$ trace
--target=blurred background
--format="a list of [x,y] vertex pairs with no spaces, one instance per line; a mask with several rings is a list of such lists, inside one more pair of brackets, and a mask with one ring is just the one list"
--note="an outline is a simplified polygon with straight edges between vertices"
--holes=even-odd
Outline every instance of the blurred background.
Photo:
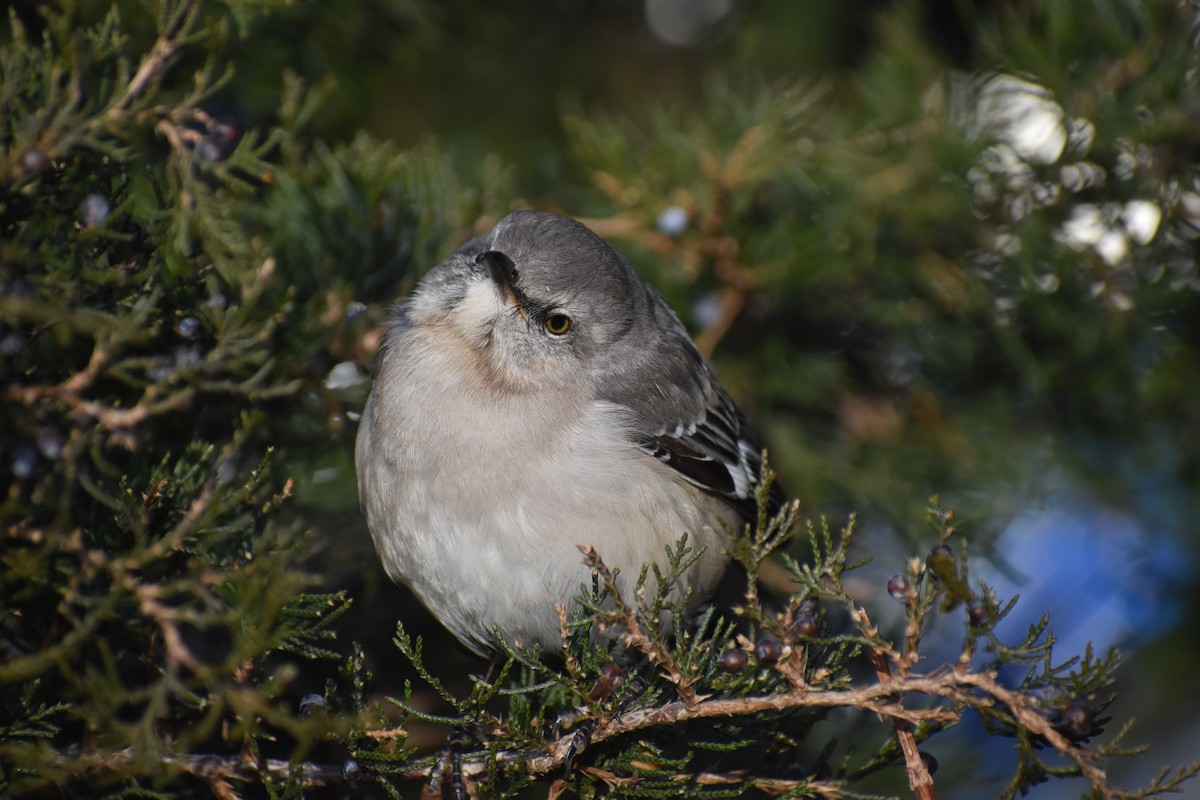
[[[900,630],[901,610],[886,594],[887,579],[935,543],[922,513],[931,494],[957,513],[977,577],[1020,604],[999,630],[1015,638],[1049,610],[1058,660],[1117,645],[1126,654],[1114,717],[1140,720],[1129,740],[1154,745],[1118,782],[1144,781],[1161,766],[1200,757],[1200,693],[1193,672],[1200,655],[1200,502],[1200,277],[1198,273],[1200,118],[1194,12],[1188,3],[1097,0],[920,2],[757,0],[524,0],[510,3],[368,0],[356,4],[297,2],[259,21],[249,47],[232,35],[219,47],[238,64],[236,78],[213,99],[212,110],[249,130],[275,119],[282,69],[327,92],[305,135],[334,152],[367,136],[445,163],[472,210],[462,240],[513,207],[551,208],[582,218],[607,237],[667,296],[761,433],[785,487],[811,518],[859,515],[859,554],[873,557],[854,585],[880,624]],[[388,642],[396,617],[445,652],[445,676],[473,665],[413,600],[382,576],[357,509],[351,445],[381,323],[418,276],[389,252],[387,205],[363,202],[378,237],[375,250],[354,242],[315,254],[328,279],[354,273],[357,338],[326,363],[329,421],[293,448],[298,501],[307,522],[328,538],[325,569],[356,598],[344,635],[362,641],[385,692],[402,660]],[[950,749],[928,746],[969,798],[996,795],[1010,756],[980,737]],[[963,633],[947,619],[930,661],[954,658]],[[1040,796],[1072,796],[1079,786],[1042,786]],[[137,26],[138,4],[125,2],[127,25]],[[349,192],[365,177],[347,173]]]

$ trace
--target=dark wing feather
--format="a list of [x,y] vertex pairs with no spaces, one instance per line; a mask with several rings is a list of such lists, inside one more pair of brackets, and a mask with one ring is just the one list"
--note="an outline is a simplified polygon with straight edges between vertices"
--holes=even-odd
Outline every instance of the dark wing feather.
[[[754,491],[761,477],[761,449],[747,419],[720,387],[713,385],[714,390],[701,416],[647,437],[642,443],[642,447],[690,482],[709,492],[725,497],[745,517],[752,518],[755,512]],[[784,499],[782,490],[777,482],[771,486],[768,511],[773,514],[778,511]]]
[[[605,398],[631,410],[639,446],[703,490],[723,497],[747,519],[753,518],[756,510],[754,492],[761,475],[761,448],[749,421],[719,385],[711,369],[696,350],[689,336],[669,306],[653,289],[643,283],[649,321],[661,335],[641,337],[641,346],[632,359],[624,359],[612,373],[612,380],[603,382]],[[784,495],[777,482],[772,486],[769,509],[773,515],[782,505]]]

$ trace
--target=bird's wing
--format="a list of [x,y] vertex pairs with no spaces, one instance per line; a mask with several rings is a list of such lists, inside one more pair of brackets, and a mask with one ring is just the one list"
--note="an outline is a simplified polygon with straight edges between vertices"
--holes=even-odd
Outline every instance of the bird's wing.
[[[651,314],[662,336],[623,364],[618,378],[605,383],[605,399],[630,409],[637,445],[677,472],[684,479],[706,491],[724,497],[746,517],[752,517],[755,509],[754,491],[762,474],[761,447],[747,418],[717,382],[715,375],[697,351],[679,320],[657,293],[653,293]],[[777,482],[771,489],[770,513],[777,511],[784,499]]]
[[746,417],[719,386],[714,386],[708,401],[699,412],[647,434],[639,444],[647,451],[692,483],[707,491],[724,496],[746,513],[754,506],[753,494],[761,473],[761,454],[757,440]]

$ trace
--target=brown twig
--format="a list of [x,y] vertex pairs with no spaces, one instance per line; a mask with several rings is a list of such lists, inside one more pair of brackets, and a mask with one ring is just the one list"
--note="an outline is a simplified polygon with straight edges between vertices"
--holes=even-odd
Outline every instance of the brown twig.
[[[910,787],[920,800],[935,800],[936,796],[931,774],[917,746],[910,721],[894,717],[893,723],[898,743],[905,760],[906,776]],[[891,684],[909,677],[919,642],[920,629],[910,620],[906,633],[907,648],[905,653],[899,654],[889,647],[871,646],[867,652],[880,684]],[[851,617],[867,640],[879,640],[878,631],[864,608],[858,606],[852,610]],[[893,673],[891,665],[893,661],[898,665],[898,673]]]
[[664,651],[641,627],[637,613],[630,607],[621,593],[612,573],[603,562],[594,548],[590,546],[579,546],[586,563],[599,573],[615,606],[614,616],[620,618],[616,621],[623,629],[620,636],[627,645],[642,653],[662,670],[665,677],[676,686],[676,693],[686,705],[694,706],[704,699],[696,693],[692,685],[694,681],[681,673],[669,652]]
[[[883,715],[915,722],[928,721],[948,721],[958,718],[956,712],[939,709],[908,709],[896,702],[880,702],[890,695],[909,693],[931,694],[961,699],[951,683],[944,680],[912,678],[886,685],[876,684],[849,690],[797,692],[741,698],[703,700],[692,706],[680,701],[653,708],[628,711],[616,718],[599,723],[590,737],[593,744],[653,727],[673,725],[697,719],[751,716],[767,712],[810,708],[855,707]],[[544,755],[534,756],[526,760],[526,767],[532,772],[543,774],[561,767],[571,743],[567,737],[552,744]]]
[[[216,790],[219,786],[233,792],[228,781],[254,783],[264,780],[281,781],[291,778],[304,789],[343,786],[352,781],[344,775],[341,765],[290,762],[280,759],[249,760],[238,756],[201,754],[197,755],[170,755],[163,757],[162,764],[206,781]],[[845,792],[839,782],[752,777],[739,772],[727,773],[704,772],[687,778],[689,784],[712,787],[737,785],[748,780],[757,788],[770,794],[782,794],[802,787],[813,795],[831,798],[845,797]],[[115,753],[104,754],[97,752],[83,756],[97,767],[116,767],[136,759],[132,749]],[[587,766],[582,771],[614,787],[631,787],[642,779]],[[569,781],[557,780],[551,790],[550,797],[560,796],[570,788]],[[412,773],[400,773],[394,776],[402,780],[426,779],[427,770]],[[472,769],[471,776],[480,773]],[[226,796],[237,797],[235,792]]]
[[108,429],[114,431],[129,430],[151,417],[185,408],[193,401],[195,392],[191,389],[181,389],[160,400],[154,400],[152,391],[148,390],[135,406],[128,408],[117,408],[79,397],[79,381],[73,378],[62,384],[54,386],[12,386],[3,394],[6,401],[30,405],[44,399],[54,399],[65,403],[71,410],[95,419]]
[[120,97],[105,112],[105,118],[116,118],[126,111],[129,107],[145,90],[150,82],[161,75],[167,64],[178,48],[178,43],[173,39],[163,36],[158,39],[151,51],[143,60],[134,76]]
[[[921,800],[936,800],[932,777],[918,749],[910,722],[898,717],[893,717],[893,723],[899,745],[905,760],[906,773],[909,784],[917,798]],[[870,648],[869,656],[881,685],[891,684],[893,680],[890,664],[885,654],[877,648]]]
[[[813,795],[838,799],[847,795],[839,782],[752,777],[742,772],[730,773],[703,772],[695,775],[680,778],[680,782],[686,780],[689,785],[710,786],[734,786],[749,782],[757,789],[766,793],[780,795],[803,788],[806,796]],[[610,771],[588,766],[581,771],[598,779],[613,787],[628,787],[637,785],[642,779],[636,776],[619,775]]]
[[[727,699],[707,699],[691,705],[679,700],[659,707],[632,710],[597,724],[589,740],[592,745],[654,727],[669,726],[700,719],[747,717],[767,712],[811,708],[856,708],[891,718],[906,730],[898,730],[913,792],[920,798],[933,798],[933,785],[907,726],[924,722],[949,722],[959,719],[962,707],[982,708],[1002,704],[1022,727],[1043,738],[1062,755],[1074,763],[1100,796],[1114,800],[1136,796],[1108,785],[1105,774],[1086,751],[1071,744],[1038,710],[1034,701],[999,684],[995,675],[947,670],[931,676],[893,677],[885,653],[873,656],[880,682],[844,690],[819,690]],[[337,767],[266,759],[251,764],[234,756],[188,755],[167,757],[166,764],[208,780],[259,781],[293,775],[302,787],[322,787],[346,782]],[[469,780],[492,770],[492,757],[500,768],[515,767],[531,777],[546,777],[561,772],[577,743],[570,734],[551,742],[541,752],[509,751],[463,755],[462,775]],[[804,785],[825,797],[845,796],[837,783],[804,783],[767,777],[757,778],[736,774],[703,773],[688,778],[709,785],[734,784],[747,779],[766,792],[782,793]],[[396,780],[426,782],[439,773],[438,759],[426,759],[408,770],[391,773]],[[893,698],[916,694],[943,698],[959,708],[909,709]],[[108,769],[134,757],[129,750],[113,754],[95,754],[95,769]],[[627,784],[637,779],[585,766],[585,772],[606,781]],[[392,729],[371,738],[387,738],[384,733],[402,735],[402,729]]]
[[190,129],[169,120],[163,119],[156,124],[155,130],[166,139],[174,150],[182,152],[190,151],[204,139],[203,134],[196,130]]
[[1096,765],[1087,750],[1074,746],[1065,736],[1055,729],[1052,723],[1038,711],[1035,701],[1027,696],[1004,687],[998,682],[994,673],[975,673],[966,672],[958,674],[958,681],[964,685],[974,687],[1002,703],[1022,727],[1043,738],[1063,756],[1072,761],[1100,796],[1106,798],[1121,798],[1129,795],[1108,785],[1105,771]]
[[154,584],[137,584],[130,587],[138,599],[140,611],[158,624],[162,634],[168,668],[172,671],[181,666],[193,670],[201,666],[183,640],[178,623],[178,612],[161,602],[161,588]]
[[179,49],[178,37],[188,28],[198,9],[198,5],[194,1],[184,3],[176,13],[175,23],[170,30],[162,32],[150,52],[144,57],[137,70],[122,94],[105,112],[104,119],[116,118],[129,109],[133,102],[145,92],[149,85],[164,73],[170,61]]

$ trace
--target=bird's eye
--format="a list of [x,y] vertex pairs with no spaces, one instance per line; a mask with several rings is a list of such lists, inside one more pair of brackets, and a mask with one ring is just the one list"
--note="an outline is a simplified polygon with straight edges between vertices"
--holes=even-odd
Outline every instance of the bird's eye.
[[565,335],[571,329],[572,321],[570,317],[561,313],[554,313],[546,317],[544,324],[547,331],[551,334],[557,336]]

